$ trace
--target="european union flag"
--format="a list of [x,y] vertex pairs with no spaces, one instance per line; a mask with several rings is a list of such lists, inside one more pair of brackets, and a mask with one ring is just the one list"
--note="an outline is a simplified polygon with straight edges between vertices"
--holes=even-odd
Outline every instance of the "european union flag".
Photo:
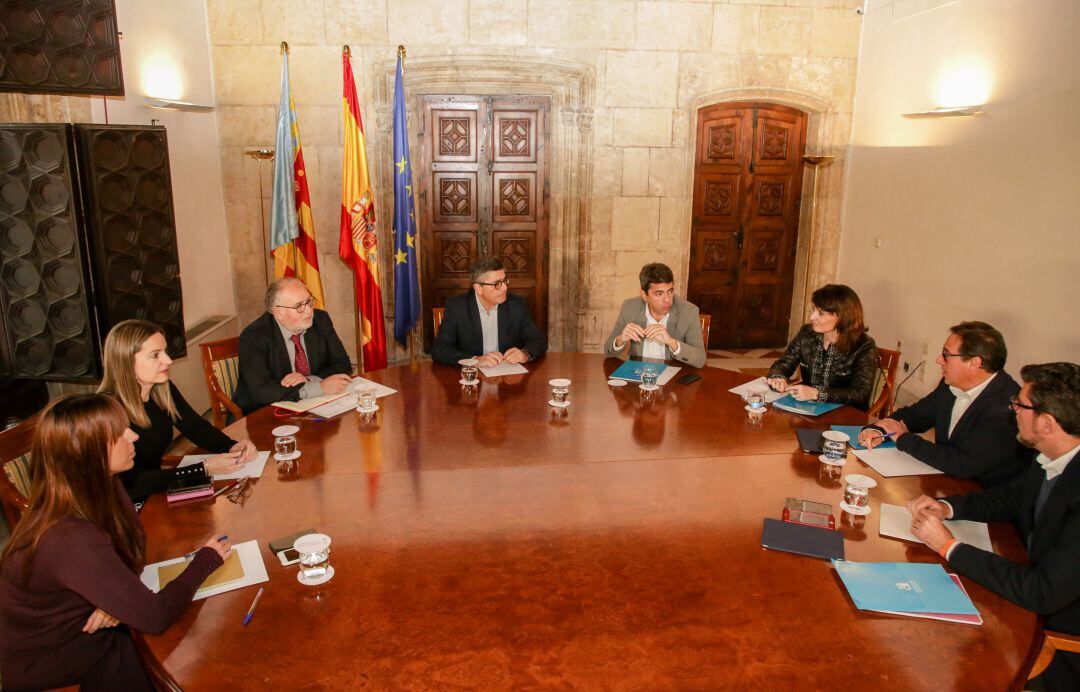
[[416,247],[417,237],[407,130],[405,102],[403,87],[402,58],[399,54],[396,75],[393,114],[394,199],[393,231],[395,256],[394,263],[395,320],[394,336],[403,346],[407,346],[407,335],[417,323],[420,317],[420,296]]

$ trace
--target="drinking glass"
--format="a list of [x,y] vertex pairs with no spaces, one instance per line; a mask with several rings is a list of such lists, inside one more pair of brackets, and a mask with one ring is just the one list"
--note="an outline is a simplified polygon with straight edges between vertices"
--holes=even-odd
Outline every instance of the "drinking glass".
[[655,389],[657,386],[658,374],[656,368],[650,364],[643,367],[641,374],[641,380],[642,388],[649,390]]
[[846,460],[847,450],[847,445],[850,438],[847,434],[839,431],[829,430],[822,433],[824,440],[822,447],[824,456],[827,461],[838,464],[842,464]]
[[869,490],[848,480],[844,493],[844,502],[852,507],[861,508],[868,506],[868,498]]
[[569,388],[572,382],[568,379],[560,378],[549,380],[551,388],[551,398],[550,403],[559,407],[566,407],[569,403]]
[[315,579],[326,575],[330,569],[329,557],[330,553],[331,538],[324,534],[310,534],[297,538],[293,546],[299,555],[300,572],[303,579]]
[[470,358],[471,359],[464,359],[460,361],[462,377],[461,384],[474,384],[477,382],[478,360]]
[[295,435],[299,431],[299,427],[292,425],[283,425],[273,429],[272,432],[275,438],[274,444],[275,458],[279,461],[290,460],[300,456]]
[[358,394],[358,410],[364,412],[374,410],[376,398],[374,389],[363,389]]
[[765,409],[765,397],[763,393],[759,392],[751,392],[747,398],[747,402],[751,409],[756,411]]

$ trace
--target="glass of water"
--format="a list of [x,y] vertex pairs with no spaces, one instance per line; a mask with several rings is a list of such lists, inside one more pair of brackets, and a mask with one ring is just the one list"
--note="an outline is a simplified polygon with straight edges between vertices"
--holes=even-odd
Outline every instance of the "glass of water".
[[658,374],[655,366],[647,365],[643,367],[641,374],[641,385],[643,389],[652,390],[657,388]]
[[275,459],[282,461],[294,459],[300,455],[295,434],[299,431],[299,427],[294,425],[284,425],[273,428],[272,433],[275,438],[274,443]]
[[376,398],[374,389],[368,388],[358,392],[358,410],[362,412],[374,411]]
[[561,378],[549,380],[549,384],[552,388],[551,393],[551,399],[550,403],[558,407],[566,407],[569,403],[569,389],[571,382],[569,379]]
[[842,464],[846,461],[847,447],[850,437],[845,433],[833,430],[829,430],[822,433],[824,440],[822,447],[824,456],[826,461],[837,465]]
[[293,546],[299,555],[300,573],[302,579],[311,580],[320,578],[332,573],[329,560],[331,539],[328,535],[315,533],[302,536],[296,539]]
[[750,408],[755,411],[763,411],[765,407],[765,395],[761,392],[751,392],[747,397],[747,402]]
[[462,377],[461,382],[463,384],[475,384],[479,381],[477,380],[478,366],[478,360],[476,359],[469,358],[460,361]]

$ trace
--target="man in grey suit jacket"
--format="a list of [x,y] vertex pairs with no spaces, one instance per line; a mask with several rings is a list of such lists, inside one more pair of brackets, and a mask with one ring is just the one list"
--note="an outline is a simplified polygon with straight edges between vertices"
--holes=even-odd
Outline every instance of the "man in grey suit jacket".
[[639,275],[641,295],[623,302],[616,324],[605,343],[605,353],[614,356],[623,356],[629,345],[629,357],[636,358],[674,359],[695,367],[705,366],[706,355],[698,309],[695,305],[675,296],[673,272],[669,267],[659,262],[644,265]]

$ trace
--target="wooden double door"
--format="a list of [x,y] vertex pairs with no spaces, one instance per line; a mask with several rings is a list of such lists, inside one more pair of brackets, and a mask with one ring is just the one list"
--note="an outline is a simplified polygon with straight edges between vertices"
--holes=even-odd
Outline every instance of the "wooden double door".
[[464,96],[423,96],[419,134],[421,161],[418,177],[422,246],[422,292],[424,308],[424,346],[429,349],[433,338],[431,308],[443,307],[447,298],[470,289],[470,267],[479,258],[496,257],[504,261],[511,291],[524,297],[538,327],[546,333],[548,309],[548,138],[549,98],[529,96]]
[[793,108],[762,103],[726,103],[699,110],[696,145],[688,299],[711,316],[710,347],[774,347],[786,344],[795,267],[807,115]]

